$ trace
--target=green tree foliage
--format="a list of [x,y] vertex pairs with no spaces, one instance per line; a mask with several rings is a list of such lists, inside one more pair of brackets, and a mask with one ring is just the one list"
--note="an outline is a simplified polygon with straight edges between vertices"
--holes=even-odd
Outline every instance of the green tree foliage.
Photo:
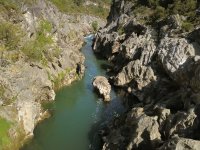
[[182,24],[182,28],[183,30],[188,32],[189,31],[193,29],[194,27],[192,23],[188,22],[183,22]]
[[109,11],[108,9],[103,7],[105,5],[110,5],[111,1],[112,0],[91,0],[91,1],[96,3],[99,5],[91,5],[85,6],[82,4],[86,1],[84,0],[49,0],[53,3],[60,9],[60,11],[68,13],[79,14],[83,13],[84,14],[88,14],[98,16],[105,19],[108,15]]
[[174,3],[168,6],[169,10],[173,10],[170,12],[176,14],[181,14],[183,15],[188,13],[192,11],[196,12],[195,11],[196,7],[197,9],[197,0],[174,0]]
[[154,16],[156,20],[161,19],[163,19],[166,15],[165,8],[161,6],[157,6],[155,10]]
[[184,16],[185,16],[186,20],[183,22],[183,26],[182,26],[185,31],[187,31],[191,30],[194,26],[199,24],[200,22],[200,16],[196,14],[196,9],[198,9],[198,1],[196,0],[164,0],[166,1],[160,0],[137,0],[137,2],[136,6],[133,10],[133,14],[145,19],[141,20],[141,21],[152,24],[153,22],[162,20],[163,19],[164,19],[170,15],[178,14]]

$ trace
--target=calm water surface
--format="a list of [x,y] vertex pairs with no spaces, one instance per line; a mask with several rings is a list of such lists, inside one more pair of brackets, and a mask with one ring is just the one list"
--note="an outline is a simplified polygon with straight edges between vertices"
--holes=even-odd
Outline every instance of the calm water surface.
[[70,86],[65,87],[56,93],[56,101],[52,104],[51,109],[53,112],[53,116],[39,124],[36,128],[34,132],[35,136],[34,136],[33,140],[22,148],[22,150],[92,150],[99,150],[99,139],[97,133],[99,127],[114,116],[124,111],[121,98],[117,96],[113,90],[112,93],[112,101],[107,104],[103,103],[101,99],[93,92],[92,79],[97,75],[106,75],[105,70],[101,68],[108,63],[106,61],[98,60],[94,55],[91,47],[92,43],[92,36],[85,37],[86,45],[83,46],[82,51],[85,56],[86,60],[85,62],[86,70],[84,78],[82,80],[75,82]]

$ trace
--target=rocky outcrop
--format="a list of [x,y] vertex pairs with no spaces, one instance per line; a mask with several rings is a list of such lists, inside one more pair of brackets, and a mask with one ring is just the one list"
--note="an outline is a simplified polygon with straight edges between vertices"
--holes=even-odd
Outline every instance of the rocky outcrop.
[[159,150],[174,149],[187,150],[191,149],[192,150],[198,150],[200,145],[200,142],[196,140],[187,139],[183,138],[175,137],[173,138],[165,143],[164,142],[163,146],[158,149]]
[[[138,108],[134,108],[127,114],[123,120],[117,119],[115,120],[114,124],[110,129],[110,133],[106,136],[102,137],[105,143],[103,147],[103,149],[124,149],[125,147],[128,149],[155,149],[156,145],[158,145],[161,141],[161,135],[159,131],[159,125],[157,121],[158,117],[153,117],[147,116],[144,112],[143,108],[139,107]],[[123,123],[125,125],[123,125],[119,127],[118,125]]]
[[111,86],[108,81],[107,78],[106,78],[102,76],[99,76],[95,77],[93,81],[93,85],[94,87],[103,98],[104,101],[110,101],[111,97],[110,99],[111,87]]
[[163,67],[170,77],[174,80],[178,80],[180,77],[181,76],[176,73],[178,69],[180,69],[182,65],[186,62],[189,57],[194,56],[195,56],[195,50],[192,44],[188,43],[186,39],[180,38],[165,38],[161,40],[161,41],[158,48],[158,59],[160,59],[161,63],[163,66]]
[[127,66],[123,67],[122,71],[118,73],[115,79],[115,83],[113,83],[117,86],[123,86],[129,83],[133,80],[135,81],[138,89],[141,89],[146,86],[153,81],[157,80],[156,79],[156,78],[153,71],[150,67],[143,66],[139,60],[135,60],[137,61],[132,61],[127,64]]
[[[188,21],[184,14],[170,14],[164,18],[157,16],[158,11],[154,13],[155,16],[151,16],[150,11],[154,11],[154,4],[148,1],[143,2],[136,0],[132,1],[124,0],[113,0],[113,2],[108,20],[107,26],[98,31],[95,37],[93,46],[94,52],[109,60],[112,65],[110,72],[112,84],[127,91],[128,97],[127,104],[130,110],[126,113],[115,119],[101,132],[103,143],[102,149],[184,149],[197,149],[200,139],[199,133],[195,133],[199,129],[200,121],[198,116],[199,94],[199,61],[200,57],[199,32],[198,28],[191,30],[184,30],[185,21]],[[160,1],[159,5],[160,9],[166,8],[169,1]],[[151,17],[158,17],[158,19],[152,22]],[[145,9],[141,12],[139,11]]]

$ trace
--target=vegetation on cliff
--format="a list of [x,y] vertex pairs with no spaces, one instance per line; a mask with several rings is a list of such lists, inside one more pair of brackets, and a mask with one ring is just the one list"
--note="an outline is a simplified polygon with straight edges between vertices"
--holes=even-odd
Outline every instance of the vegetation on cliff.
[[[96,17],[96,8],[103,9],[102,14],[98,15],[105,18],[105,11],[108,15],[108,10],[102,3],[102,7],[96,6],[96,2],[87,4],[83,1],[62,0],[57,2],[52,0],[0,0],[0,149],[19,149],[24,139],[33,134],[34,127],[42,117],[44,111],[41,105],[42,102],[53,101],[55,97],[55,93],[54,90],[69,84],[80,77],[85,72],[81,69],[77,72],[76,66],[83,64],[84,58],[79,50],[82,45],[83,36],[93,30],[92,27],[92,22],[98,22],[99,26],[103,24],[102,18]],[[61,5],[66,8],[70,8],[71,9],[62,10]],[[87,12],[86,8],[90,8]],[[108,2],[104,4],[107,6]],[[15,148],[9,148],[13,146]]]
[[63,12],[71,13],[75,14],[79,13],[78,14],[82,13],[91,15],[98,16],[105,19],[107,16],[109,12],[109,6],[111,2],[111,0],[102,0],[104,1],[98,0],[92,0],[88,2],[91,2],[87,5],[85,5],[83,4],[87,2],[87,0],[49,0],[53,3]]
[[[182,24],[183,30],[189,31],[191,30],[200,23],[200,17],[198,7],[199,9],[199,4],[197,0],[166,0],[162,1],[158,0],[143,0],[139,1],[136,1],[133,7],[132,8],[132,14],[130,15],[140,16],[140,18],[142,22],[146,22],[148,24],[154,24],[154,26],[157,22],[167,18],[168,16],[173,15],[179,14],[179,15],[183,16],[183,22]],[[131,0],[126,0],[129,1]]]
[[6,145],[9,145],[11,141],[10,137],[8,135],[8,131],[10,127],[11,126],[9,122],[4,119],[0,118],[0,149],[4,149]]

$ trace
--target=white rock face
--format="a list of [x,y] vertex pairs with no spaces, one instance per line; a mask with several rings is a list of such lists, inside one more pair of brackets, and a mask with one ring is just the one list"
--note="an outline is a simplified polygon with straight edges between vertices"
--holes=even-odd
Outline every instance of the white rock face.
[[166,38],[162,40],[159,46],[159,59],[160,59],[162,64],[164,68],[170,75],[179,69],[180,66],[184,64],[189,56],[193,56],[195,55],[195,51],[192,45],[188,43],[186,39],[170,38]]
[[116,77],[115,79],[115,83],[114,84],[118,86],[124,86],[124,85],[129,83],[134,79],[137,83],[138,88],[140,89],[145,86],[149,84],[151,82],[155,80],[156,80],[156,76],[154,76],[154,74],[153,70],[149,67],[143,66],[141,62],[142,61],[137,60],[136,61],[132,61],[128,63]]
[[95,89],[97,89],[99,94],[103,96],[104,101],[110,101],[110,98],[111,86],[108,81],[107,78],[106,78],[102,76],[98,76],[94,78],[93,85]]

